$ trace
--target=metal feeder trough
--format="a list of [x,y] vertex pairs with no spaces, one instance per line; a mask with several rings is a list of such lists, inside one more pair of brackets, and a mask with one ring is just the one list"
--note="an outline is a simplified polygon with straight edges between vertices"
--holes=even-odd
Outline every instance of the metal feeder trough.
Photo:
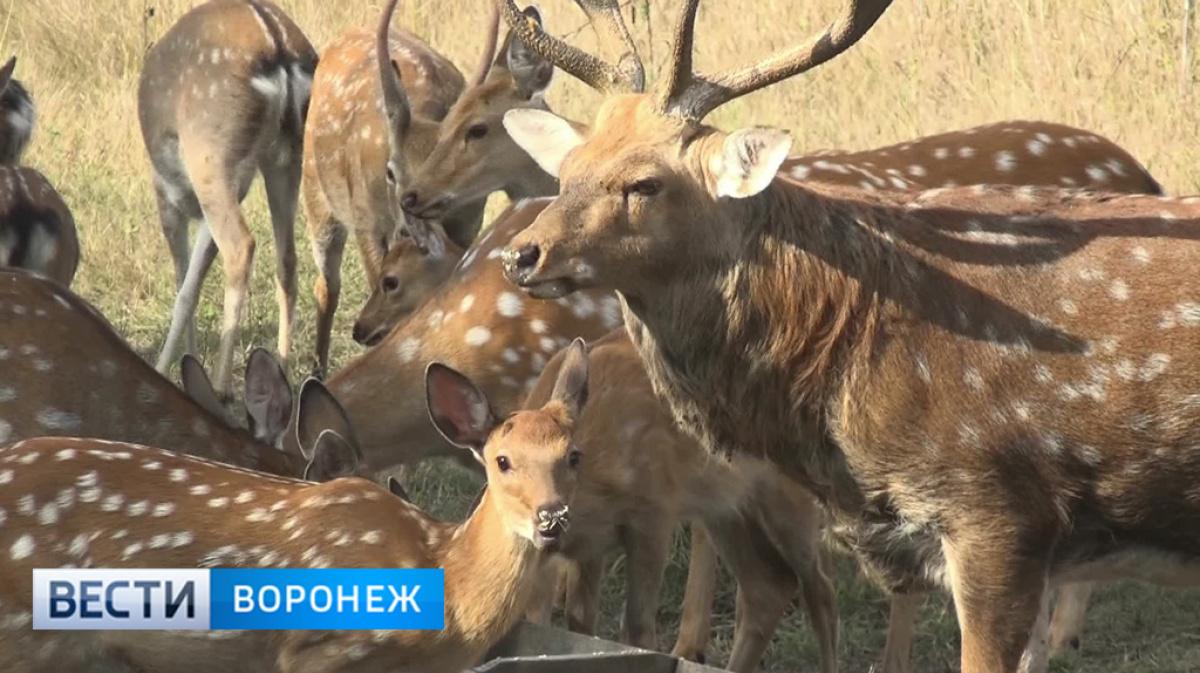
[[677,658],[665,653],[649,651],[556,628],[521,622],[488,652],[481,664],[467,671],[471,673],[720,673],[718,669]]

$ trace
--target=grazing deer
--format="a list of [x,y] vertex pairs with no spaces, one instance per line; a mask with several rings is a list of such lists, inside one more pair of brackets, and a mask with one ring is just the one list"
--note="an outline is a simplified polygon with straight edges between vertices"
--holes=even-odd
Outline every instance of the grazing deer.
[[[555,302],[530,301],[505,282],[499,256],[512,237],[529,225],[550,200],[540,199],[515,204],[488,227],[460,260],[450,280],[439,287],[422,305],[388,333],[369,330],[367,340],[375,345],[332,376],[326,384],[347,412],[363,450],[367,464],[380,470],[433,457],[450,457],[474,465],[440,436],[430,424],[421,401],[421,372],[428,362],[443,361],[472,379],[488,396],[497,412],[503,415],[518,409],[550,357],[576,338],[597,339],[621,324],[619,303],[611,292],[598,291]],[[448,255],[454,252],[450,242],[442,238]]]
[[[174,263],[177,288],[170,329],[157,363],[157,370],[166,373],[183,338],[185,351],[194,351],[194,315],[203,279],[219,250],[226,277],[222,333],[215,383],[219,395],[229,396],[234,352],[246,301],[255,245],[240,206],[257,173],[263,175],[276,247],[279,316],[278,353],[285,361],[289,355],[296,283],[294,221],[300,183],[304,123],[317,56],[304,34],[278,7],[267,0],[211,0],[185,13],[147,53],[138,89],[138,114],[144,142],[154,171],[155,191],[163,228]],[[189,260],[187,232],[191,220],[202,220]]]
[[67,287],[71,285],[80,261],[80,250],[76,226],[70,209],[44,175],[35,169],[18,165],[31,137],[36,117],[34,102],[25,87],[13,75],[17,59],[14,55],[0,70],[0,267],[24,268],[44,275]]
[[[509,35],[493,61],[498,38],[499,16],[493,8],[480,64],[468,86],[455,66],[414,35],[389,28],[397,1],[390,1],[375,32],[362,29],[347,33],[327,48],[314,85],[312,119],[306,132],[305,199],[318,276],[315,289],[318,309],[317,369],[326,372],[332,323],[340,295],[340,268],[348,227],[354,232],[370,289],[380,286],[380,267],[389,249],[403,241],[404,227],[397,227],[403,214],[400,205],[411,181],[411,169],[426,158],[439,138],[457,125],[463,116],[491,111],[497,128],[503,112],[539,99],[550,81],[552,69]],[[458,249],[469,247],[481,227],[487,194],[481,198],[439,211],[435,218]],[[520,199],[528,189],[514,184],[508,195]],[[521,163],[532,162],[514,147],[509,156]],[[531,20],[542,21],[533,7],[524,10]],[[471,134],[470,144],[491,142]],[[540,186],[531,190],[538,195],[547,190]]]
[[[429,415],[448,440],[468,450],[487,466],[488,487],[474,513],[461,525],[439,522],[367,480],[350,478],[315,484],[238,469],[172,452],[87,439],[45,438],[26,440],[0,451],[0,464],[12,479],[1,499],[10,515],[0,533],[0,545],[11,557],[0,572],[3,616],[12,627],[0,634],[0,659],[6,670],[83,672],[95,663],[115,662],[150,673],[193,670],[198,659],[218,671],[329,671],[457,673],[480,658],[516,622],[536,585],[543,556],[567,529],[580,454],[571,440],[571,428],[587,397],[587,368],[582,343],[576,343],[549,403],[502,420],[494,415],[482,393],[457,372],[435,363],[427,369]],[[29,627],[31,568],[70,567],[341,567],[444,568],[446,629],[437,631],[239,631],[214,639],[206,632],[34,631]],[[329,430],[318,437],[315,452],[346,442]],[[116,497],[127,506],[108,507]]]
[[[252,351],[247,362],[245,399],[248,431],[235,426],[215,395],[204,371],[195,360],[186,357],[181,367],[184,391],[155,371],[124,341],[97,310],[74,293],[43,278],[21,270],[0,270],[0,312],[6,327],[0,331],[0,359],[7,375],[0,380],[0,444],[40,436],[80,436],[166,447],[172,450],[284,476],[303,476],[309,461],[296,452],[283,452],[284,438],[293,410],[293,393],[278,360],[262,349]],[[291,436],[300,439],[301,446],[311,446],[322,430],[330,429],[353,441],[344,413],[320,383],[311,379],[302,386]]]
[[[504,121],[511,135],[562,183],[560,195],[505,251],[506,275],[536,297],[562,297],[578,289],[604,287],[620,292],[627,327],[652,381],[680,423],[712,452],[768,458],[809,486],[833,515],[833,531],[894,591],[948,589],[954,597],[961,629],[963,673],[1010,673],[1045,634],[1048,590],[1058,582],[1129,577],[1173,585],[1197,583],[1200,515],[1188,475],[1200,467],[1191,442],[1200,419],[1189,394],[1200,374],[1185,356],[1200,345],[1200,289],[1190,272],[1200,211],[1189,199],[985,186],[890,194],[775,178],[791,144],[787,133],[759,127],[724,133],[701,123],[708,112],[725,102],[817,66],[852,46],[884,12],[889,2],[856,2],[815,38],[749,69],[699,76],[691,68],[696,0],[687,0],[676,27],[673,63],[654,92],[613,95],[585,137],[570,123],[538,110],[509,113]],[[507,0],[501,12],[520,36],[569,73],[572,49],[523,22]]]

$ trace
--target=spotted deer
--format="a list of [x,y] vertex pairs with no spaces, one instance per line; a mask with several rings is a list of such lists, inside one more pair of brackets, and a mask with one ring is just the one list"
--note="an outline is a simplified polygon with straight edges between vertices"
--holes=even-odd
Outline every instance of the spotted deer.
[[[367,480],[347,478],[316,484],[235,468],[175,452],[89,439],[45,438],[25,440],[0,451],[0,475],[10,476],[2,501],[10,516],[0,535],[0,548],[8,553],[0,606],[9,628],[0,635],[0,660],[7,670],[82,672],[97,663],[118,663],[151,673],[192,670],[198,657],[210,668],[228,672],[274,670],[289,672],[354,669],[365,672],[457,673],[476,662],[517,620],[538,580],[537,567],[568,526],[580,453],[571,440],[571,428],[586,399],[587,371],[582,343],[577,343],[548,404],[501,419],[492,413],[485,396],[458,372],[433,363],[427,373],[429,415],[440,431],[487,466],[488,486],[475,512],[463,523],[440,522]],[[243,631],[222,633],[95,631],[53,632],[30,630],[30,568],[67,567],[177,567],[444,568],[446,629],[437,631]],[[345,441],[328,430],[318,437],[316,449]]]
[[380,470],[433,457],[453,457],[470,466],[474,463],[448,444],[428,421],[416,383],[428,362],[445,362],[473,380],[488,396],[495,410],[502,415],[518,410],[549,358],[576,338],[596,339],[621,324],[619,304],[612,292],[596,291],[556,302],[530,301],[504,281],[499,254],[513,236],[529,225],[550,200],[540,199],[516,203],[498,217],[461,258],[451,276],[421,306],[389,332],[370,330],[368,341],[375,345],[329,378],[327,386],[349,415],[368,464]]
[[[567,614],[572,630],[595,633],[600,585],[607,555],[620,550],[626,556],[626,603],[622,626],[622,640],[643,648],[657,648],[655,625],[662,576],[669,558],[672,534],[681,517],[702,525],[739,583],[739,618],[728,670],[754,672],[799,583],[820,650],[819,671],[837,672],[838,614],[834,590],[822,562],[822,516],[813,497],[766,461],[741,458],[732,464],[711,460],[697,442],[677,429],[667,409],[655,396],[638,356],[622,328],[592,343],[589,348],[589,405],[574,427],[574,439],[584,456],[572,511],[572,527],[561,540],[559,552],[578,567],[577,577],[568,583]],[[558,372],[568,355],[562,352],[552,358],[524,405],[535,409],[550,398]],[[530,610],[534,622],[547,620],[555,582],[545,581]]]
[[[360,29],[346,34],[327,50],[315,84],[313,116],[306,138],[306,200],[315,260],[320,274],[315,287],[318,309],[317,369],[327,370],[330,333],[340,294],[340,269],[347,227],[354,231],[370,288],[378,287],[380,266],[388,250],[406,235],[400,202],[411,180],[411,169],[429,154],[446,123],[452,123],[464,103],[472,109],[501,105],[506,110],[542,93],[552,76],[552,69],[509,36],[497,51],[499,17],[494,10],[489,21],[481,62],[468,85],[454,65],[412,34],[389,28],[397,1],[387,4],[375,33]],[[469,247],[481,227],[486,199],[481,199],[437,213],[437,221],[459,249]],[[533,7],[524,10],[531,20],[542,20]],[[529,159],[515,152],[511,155],[528,164]],[[521,197],[524,193],[510,188],[510,196]]]
[[[293,393],[279,362],[263,349],[254,349],[248,358],[245,385],[245,408],[248,430],[237,426],[218,400],[202,367],[189,357],[182,365],[184,391],[158,373],[125,342],[97,310],[74,293],[40,276],[21,270],[0,270],[0,360],[7,375],[0,380],[0,444],[41,436],[80,436],[166,447],[179,452],[285,476],[303,477],[311,462],[298,451],[283,452],[285,430],[295,439],[288,446],[311,447],[322,430],[331,429],[353,441],[344,412],[318,381],[306,381],[295,404],[296,423],[288,425],[293,413]],[[322,478],[324,462],[311,470],[311,478]]]
[[[1187,476],[1199,466],[1190,442],[1199,419],[1188,395],[1200,374],[1185,355],[1200,344],[1194,316],[1200,290],[1188,267],[1197,252],[1188,232],[1200,223],[1196,200],[989,185],[892,194],[776,178],[792,142],[786,132],[759,127],[724,133],[701,122],[716,106],[829,61],[864,36],[890,3],[854,2],[816,37],[748,69],[703,75],[692,72],[691,56],[697,0],[687,0],[676,25],[672,62],[655,90],[642,94],[628,80],[612,87],[588,134],[546,112],[520,111],[505,116],[507,131],[562,183],[559,197],[505,249],[506,276],[533,296],[554,298],[601,286],[619,291],[626,325],[657,391],[680,423],[715,454],[769,458],[810,488],[831,513],[833,530],[892,591],[950,590],[959,616],[964,673],[1014,672],[1045,636],[1048,590],[1059,582],[1127,577],[1174,585],[1196,583],[1200,542],[1191,533],[1200,518]],[[570,47],[538,34],[537,49],[568,72]],[[538,33],[505,1],[502,14],[519,34]]]
[[36,169],[19,165],[31,137],[36,117],[35,105],[27,89],[13,75],[17,61],[14,55],[0,70],[0,267],[24,268],[44,275],[67,287],[71,285],[80,261],[80,249],[76,226],[70,209],[46,177]]
[[[296,282],[294,223],[301,176],[303,130],[317,55],[304,34],[277,6],[267,0],[211,0],[186,12],[147,53],[138,88],[138,115],[144,143],[153,168],[155,191],[164,234],[174,262],[177,289],[170,330],[159,356],[156,369],[167,372],[183,339],[185,352],[194,351],[194,315],[204,277],[219,251],[226,276],[221,341],[215,376],[216,391],[224,397],[229,396],[234,355],[247,296],[256,242],[248,229],[240,205],[257,174],[262,174],[270,210],[276,250],[279,315],[278,353],[285,360],[289,357]],[[193,250],[188,254],[188,222],[201,220]]]

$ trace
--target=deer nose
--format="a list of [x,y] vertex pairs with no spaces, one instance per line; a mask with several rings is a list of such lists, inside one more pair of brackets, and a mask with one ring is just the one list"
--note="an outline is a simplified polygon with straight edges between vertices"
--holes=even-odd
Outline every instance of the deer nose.
[[547,538],[556,538],[569,528],[569,507],[560,501],[541,506],[537,512],[537,527],[540,534]]
[[401,208],[405,211],[411,214],[413,209],[418,205],[418,193],[414,190],[409,190],[402,195],[400,201]]
[[539,246],[535,244],[527,244],[516,250],[510,249],[506,250],[504,262],[509,274],[519,278],[526,276],[535,269],[541,257],[541,251]]
[[356,321],[353,326],[352,335],[354,341],[360,344],[366,345],[365,342],[369,335],[369,330],[361,323]]

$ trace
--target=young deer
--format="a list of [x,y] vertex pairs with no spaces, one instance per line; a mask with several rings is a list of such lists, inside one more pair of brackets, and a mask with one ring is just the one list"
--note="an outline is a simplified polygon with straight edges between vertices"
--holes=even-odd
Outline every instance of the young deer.
[[[367,480],[349,478],[314,484],[234,468],[168,451],[85,439],[39,438],[0,450],[0,464],[12,478],[3,507],[12,514],[0,533],[0,545],[12,557],[0,572],[3,616],[14,627],[0,634],[0,660],[7,670],[82,672],[97,662],[119,663],[149,673],[194,670],[196,660],[220,671],[329,671],[457,673],[474,662],[516,622],[535,587],[543,555],[567,529],[580,454],[571,440],[571,428],[587,396],[587,368],[582,343],[576,343],[551,400],[544,407],[497,419],[483,394],[456,371],[433,363],[427,373],[429,414],[446,439],[468,450],[487,466],[488,487],[472,516],[460,525],[439,522]],[[29,629],[31,568],[64,567],[441,567],[445,569],[445,631],[239,631],[215,639],[205,632],[35,631]],[[314,451],[345,443],[335,432],[323,432]],[[117,497],[129,507],[107,507]]]
[[[96,309],[75,294],[43,278],[21,270],[0,270],[0,314],[6,317],[5,329],[0,330],[0,358],[7,376],[0,380],[0,444],[38,436],[81,436],[167,447],[173,450],[285,476],[303,476],[307,461],[298,452],[283,452],[284,438],[293,410],[293,394],[280,364],[268,352],[257,348],[248,356],[245,394],[248,431],[234,426],[199,364],[187,357],[181,367],[186,393],[158,373],[130,348]],[[292,426],[291,435],[300,434],[301,445],[309,446],[322,429],[331,429],[352,440],[345,414],[319,382],[310,380],[303,387],[296,405],[298,423]]]
[[13,75],[17,59],[14,55],[0,70],[0,267],[17,267],[40,273],[67,287],[71,285],[80,261],[80,249],[76,227],[71,211],[45,176],[35,169],[18,165],[30,140],[36,117],[34,102],[25,87]]
[[[536,297],[560,297],[580,288],[613,287],[623,296],[625,322],[653,383],[680,423],[711,451],[768,458],[809,486],[833,514],[835,536],[857,552],[888,588],[903,592],[940,588],[952,591],[961,626],[963,673],[1012,673],[1044,637],[1048,589],[1061,581],[1131,577],[1168,584],[1196,583],[1200,510],[1188,475],[1200,467],[1191,443],[1200,419],[1188,393],[1200,377],[1185,355],[1200,345],[1196,316],[1200,290],[1188,265],[1198,252],[1188,233],[1200,224],[1195,201],[1032,188],[980,187],[893,194],[775,179],[791,141],[785,132],[755,127],[727,134],[701,123],[707,113],[724,102],[817,66],[849,48],[883,14],[888,2],[856,2],[816,38],[746,70],[698,76],[690,69],[696,0],[687,0],[677,27],[673,61],[657,90],[610,97],[586,138],[571,124],[540,111],[506,115],[506,128],[562,184],[560,195],[507,249],[507,276]],[[540,34],[528,41],[567,71],[572,49]],[[536,33],[506,1],[503,15],[520,34]]]
[[[529,225],[550,200],[542,199],[517,203],[486,230],[460,260],[450,280],[439,287],[422,305],[389,333],[369,330],[367,340],[375,345],[332,376],[326,384],[347,412],[370,465],[380,470],[437,456],[462,459],[462,453],[446,443],[428,422],[417,383],[427,362],[442,361],[464,373],[486,392],[495,409],[502,415],[517,410],[551,356],[576,338],[597,339],[621,324],[619,303],[611,292],[597,291],[557,302],[530,301],[505,282],[498,254],[516,234]],[[449,242],[442,238],[447,255],[454,251]]]
[[[319,274],[315,289],[318,308],[317,368],[322,372],[327,370],[330,333],[341,290],[340,269],[348,228],[354,232],[370,288],[379,287],[381,264],[389,249],[403,239],[401,200],[411,181],[410,170],[428,156],[446,123],[453,123],[465,105],[471,110],[500,105],[499,114],[542,92],[548,84],[553,70],[516,40],[507,39],[494,62],[500,17],[493,7],[481,62],[468,87],[456,67],[412,34],[389,29],[397,1],[390,1],[376,31],[354,30],[335,41],[326,51],[314,84],[312,120],[306,132],[305,171],[305,200],[314,254]],[[436,214],[449,239],[460,249],[469,247],[481,227],[486,197]],[[534,21],[542,20],[534,7],[524,11]],[[527,164],[531,160],[514,149],[512,156]]]
[[[662,576],[669,557],[671,536],[681,516],[702,525],[739,582],[739,617],[729,671],[756,671],[760,660],[799,583],[820,650],[820,671],[837,672],[838,616],[834,589],[822,565],[821,529],[823,517],[810,494],[766,462],[742,457],[732,464],[711,460],[697,442],[677,429],[667,409],[655,396],[635,350],[622,328],[589,346],[589,406],[574,428],[575,442],[587,458],[580,469],[570,531],[563,538],[559,551],[578,567],[578,576],[568,583],[567,614],[571,629],[595,633],[600,585],[606,555],[619,550],[626,554],[626,602],[621,639],[642,648],[657,648],[655,625]],[[526,401],[525,408],[536,408],[547,400],[567,354],[561,352],[552,359]],[[534,622],[547,620],[555,582],[546,581],[530,609]]]
[[[229,396],[234,352],[247,295],[256,242],[248,229],[240,205],[257,173],[263,174],[276,246],[279,314],[278,353],[285,360],[289,355],[295,296],[294,220],[301,176],[302,140],[310,86],[318,57],[301,30],[269,0],[211,0],[186,12],[148,52],[139,83],[138,114],[144,141],[154,171],[156,195],[163,228],[174,263],[177,289],[170,330],[157,362],[157,370],[166,373],[183,338],[185,351],[194,351],[194,315],[203,279],[219,250],[226,277],[222,334],[216,373],[216,390],[223,396]],[[189,261],[187,231],[190,220],[202,220]]]

